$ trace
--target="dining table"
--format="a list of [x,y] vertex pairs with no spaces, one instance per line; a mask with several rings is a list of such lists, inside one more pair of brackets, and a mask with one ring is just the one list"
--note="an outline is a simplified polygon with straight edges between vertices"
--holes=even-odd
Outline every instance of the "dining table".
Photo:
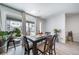
[[32,42],[33,46],[32,53],[33,51],[33,55],[38,55],[38,51],[37,46],[38,43],[43,41],[44,39],[45,41],[46,36],[27,36],[27,39]]

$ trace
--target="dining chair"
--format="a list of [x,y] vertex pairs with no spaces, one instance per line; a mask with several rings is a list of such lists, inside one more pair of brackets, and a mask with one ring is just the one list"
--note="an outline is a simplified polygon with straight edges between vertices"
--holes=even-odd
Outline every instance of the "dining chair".
[[74,42],[73,41],[73,32],[71,30],[69,33],[68,31],[67,40],[68,41]]
[[7,44],[7,51],[8,53],[9,46],[15,45],[14,46],[15,50],[16,48],[14,39],[13,41],[8,41]]
[[49,49],[50,47],[49,52],[50,56],[51,54],[55,54],[56,55],[55,43],[56,43],[57,36],[55,35],[54,34],[51,41],[50,39],[49,45],[50,43]]
[[30,51],[32,50],[33,45],[28,41],[26,36],[23,36],[23,40],[24,50],[24,54],[26,54],[30,55]]
[[55,47],[55,39],[56,39],[54,34],[53,38],[50,34],[50,36],[48,36],[45,38],[45,42],[41,44],[37,47],[38,51],[39,51],[44,55],[48,55],[49,53],[49,55],[53,54],[53,51],[55,55],[56,54]]
[[50,32],[45,32],[45,35],[50,35],[52,33]]

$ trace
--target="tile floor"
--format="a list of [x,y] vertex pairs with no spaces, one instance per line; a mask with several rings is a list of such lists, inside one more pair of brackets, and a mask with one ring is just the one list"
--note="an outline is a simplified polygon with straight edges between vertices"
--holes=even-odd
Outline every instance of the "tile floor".
[[[75,42],[71,43],[73,42],[69,42],[65,44],[61,43],[56,43],[56,51],[57,55],[79,55],[79,43],[77,42]],[[15,50],[14,48],[9,49],[9,51],[5,53],[2,54],[5,55],[24,55],[24,48],[20,45],[21,46],[17,46]],[[32,52],[31,53],[32,55]]]

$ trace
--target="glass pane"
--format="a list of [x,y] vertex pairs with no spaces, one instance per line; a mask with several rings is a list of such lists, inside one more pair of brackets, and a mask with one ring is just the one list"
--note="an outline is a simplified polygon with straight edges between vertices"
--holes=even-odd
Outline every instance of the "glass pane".
[[30,35],[35,35],[35,24],[31,23],[30,24]]
[[26,23],[26,32],[28,32],[28,23]]
[[7,20],[6,23],[6,31],[11,31],[15,29],[13,28],[19,28],[21,31],[22,26],[21,28],[22,24],[22,22],[18,21],[11,20]]

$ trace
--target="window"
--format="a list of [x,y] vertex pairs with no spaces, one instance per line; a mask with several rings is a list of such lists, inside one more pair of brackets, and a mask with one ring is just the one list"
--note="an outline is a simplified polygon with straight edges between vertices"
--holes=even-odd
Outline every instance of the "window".
[[[22,25],[22,21],[20,19],[12,18],[8,17],[7,20],[6,25],[6,29],[7,31],[11,31],[15,28],[19,28],[21,31]],[[35,21],[26,21],[26,31],[27,35],[35,35],[36,33],[36,31],[35,28],[36,30]]]
[[6,24],[6,31],[11,31],[15,29],[13,28],[19,28],[21,31],[22,26],[22,22],[18,20],[15,18],[7,17]]
[[35,35],[35,23],[27,22],[26,23],[26,29],[27,35]]

